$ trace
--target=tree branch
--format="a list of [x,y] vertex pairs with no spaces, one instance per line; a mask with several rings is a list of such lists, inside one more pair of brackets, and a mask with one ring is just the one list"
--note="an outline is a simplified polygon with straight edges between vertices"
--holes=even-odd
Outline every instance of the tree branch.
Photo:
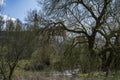
[[71,32],[80,34],[81,33],[85,34],[86,36],[90,36],[84,31],[78,31],[70,29],[67,28],[63,23],[64,22],[58,22],[54,24],[58,24],[62,25],[63,29],[68,31]]
[[83,0],[80,1],[80,2],[90,13],[95,20],[97,20],[97,18],[92,9],[83,2]]

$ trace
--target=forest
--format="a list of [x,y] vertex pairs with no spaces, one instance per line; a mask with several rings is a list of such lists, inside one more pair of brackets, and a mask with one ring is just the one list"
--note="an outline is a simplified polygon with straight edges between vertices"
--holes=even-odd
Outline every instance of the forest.
[[42,5],[39,10],[37,9],[30,10],[26,16],[24,22],[18,19],[14,20],[10,19],[4,20],[4,17],[2,16],[3,8],[0,4],[0,80],[120,80],[120,23],[120,0],[37,0],[38,5]]

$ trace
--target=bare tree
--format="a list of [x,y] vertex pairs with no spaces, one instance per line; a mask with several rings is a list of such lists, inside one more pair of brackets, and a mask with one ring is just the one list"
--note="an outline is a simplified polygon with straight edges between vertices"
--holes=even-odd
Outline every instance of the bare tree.
[[[40,3],[43,3],[44,5],[44,9],[43,9],[51,19],[54,19],[55,23],[54,21],[55,26],[59,26],[58,25],[63,27],[63,29],[72,33],[75,33],[77,36],[82,37],[84,36],[85,37],[85,41],[79,41],[78,44],[84,43],[86,44],[87,42],[87,46],[89,50],[89,52],[87,52],[90,58],[89,59],[91,67],[91,69],[93,69],[92,66],[95,62],[94,58],[99,56],[95,51],[96,40],[98,36],[99,35],[100,35],[101,28],[102,28],[104,27],[101,27],[105,25],[105,21],[107,21],[108,17],[109,15],[110,17],[109,11],[110,13],[110,7],[112,4],[113,3],[112,0],[43,0],[45,1]],[[38,0],[39,3],[40,1]]]
[[93,50],[95,42],[95,38],[97,34],[98,31],[103,24],[106,19],[106,15],[107,15],[109,11],[108,11],[109,9],[108,8],[111,2],[110,0],[65,0],[67,1],[59,0],[50,0],[48,1],[44,1],[46,5],[47,4],[44,8],[45,9],[47,9],[47,13],[51,14],[51,16],[55,16],[57,19],[55,20],[61,21],[61,20],[65,22],[59,22],[64,28],[65,30],[75,33],[80,34],[84,34],[87,39],[88,47],[91,52],[90,53],[91,56],[95,54]]

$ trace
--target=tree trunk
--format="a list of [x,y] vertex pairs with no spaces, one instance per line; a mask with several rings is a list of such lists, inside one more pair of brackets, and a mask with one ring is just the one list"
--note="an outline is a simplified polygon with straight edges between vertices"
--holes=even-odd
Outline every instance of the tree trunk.
[[8,76],[8,80],[12,80],[12,76],[14,72],[15,66],[17,65],[14,65],[11,69],[10,67],[10,71]]

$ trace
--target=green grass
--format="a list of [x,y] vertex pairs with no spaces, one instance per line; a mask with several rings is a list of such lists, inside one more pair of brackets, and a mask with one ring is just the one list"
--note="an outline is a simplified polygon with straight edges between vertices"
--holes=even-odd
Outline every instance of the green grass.
[[13,77],[14,79],[12,80],[25,80],[23,79],[28,80],[120,80],[120,72],[116,73],[111,72],[109,76],[107,78],[105,77],[105,73],[103,72],[98,72],[84,73],[80,73],[72,76],[60,75],[53,75],[56,74],[51,71],[46,70],[41,72],[39,71],[25,71],[24,68],[25,64],[30,64],[30,61],[26,60],[22,60],[20,61],[19,61],[18,65],[15,70]]

